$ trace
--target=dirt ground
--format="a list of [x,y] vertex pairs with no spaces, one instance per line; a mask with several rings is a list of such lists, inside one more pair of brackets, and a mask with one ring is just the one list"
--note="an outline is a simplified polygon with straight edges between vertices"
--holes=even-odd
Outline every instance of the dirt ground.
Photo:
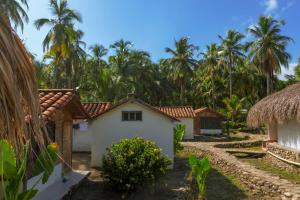
[[[169,170],[165,177],[161,178],[155,185],[148,185],[141,188],[128,198],[130,200],[164,200],[183,199],[182,197],[186,189],[184,189],[186,177],[189,171],[186,154],[181,154],[174,159],[174,170]],[[83,181],[81,185],[74,191],[70,197],[71,200],[117,200],[121,199],[121,195],[115,192],[107,186],[107,184],[101,175],[101,170],[91,169],[89,165],[90,158],[90,154],[73,154],[73,169],[90,170],[91,174],[87,179]],[[239,199],[247,199],[248,196],[245,191],[238,186],[239,184],[234,182],[231,178],[224,175],[216,169],[213,169],[207,177],[207,199],[218,200],[222,199],[226,200]]]

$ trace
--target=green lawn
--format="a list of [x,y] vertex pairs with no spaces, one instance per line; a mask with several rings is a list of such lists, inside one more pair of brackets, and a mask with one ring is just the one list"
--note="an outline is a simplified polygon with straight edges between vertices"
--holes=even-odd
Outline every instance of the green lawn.
[[283,170],[278,167],[275,166],[271,163],[265,158],[257,159],[248,158],[244,159],[239,159],[245,162],[247,162],[259,169],[266,171],[272,174],[276,175],[280,177],[291,181],[292,182],[300,184],[300,174],[295,173],[287,170]]

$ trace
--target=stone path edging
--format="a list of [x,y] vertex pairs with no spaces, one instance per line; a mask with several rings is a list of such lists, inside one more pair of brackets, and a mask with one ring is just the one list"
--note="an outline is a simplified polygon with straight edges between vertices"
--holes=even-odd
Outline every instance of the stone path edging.
[[227,173],[231,174],[237,177],[240,181],[246,185],[255,193],[259,193],[265,196],[272,197],[272,199],[294,199],[292,200],[300,199],[300,185],[293,184],[289,181],[270,174],[267,172],[257,169],[253,166],[249,164],[240,161],[232,155],[226,153],[226,149],[219,148],[213,147],[218,143],[192,142],[183,142],[183,145],[187,148],[194,148],[198,150],[199,156],[208,155],[211,162],[219,167]]

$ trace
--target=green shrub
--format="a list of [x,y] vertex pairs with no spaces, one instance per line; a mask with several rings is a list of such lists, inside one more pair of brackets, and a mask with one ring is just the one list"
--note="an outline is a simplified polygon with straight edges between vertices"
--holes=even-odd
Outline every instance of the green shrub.
[[118,143],[112,144],[110,148],[107,149],[107,154],[103,158],[103,170],[105,177],[113,188],[126,194],[131,191],[136,190],[138,186],[140,186],[146,183],[152,182],[162,175],[165,174],[167,166],[171,164],[171,161],[167,157],[163,156],[161,150],[156,146],[154,142],[148,141],[143,139],[139,137],[128,139],[123,139]]
[[186,132],[186,125],[182,124],[178,124],[178,126],[177,124],[173,131],[174,133],[174,152],[176,153],[181,150],[183,149],[183,147],[180,143],[182,140]]
[[205,197],[206,189],[205,180],[207,175],[211,169],[211,166],[207,157],[205,157],[202,159],[196,159],[198,158],[194,155],[193,155],[189,157],[189,161],[188,162],[190,167],[192,171],[193,177],[195,178],[198,188],[198,198],[200,199],[204,199]]

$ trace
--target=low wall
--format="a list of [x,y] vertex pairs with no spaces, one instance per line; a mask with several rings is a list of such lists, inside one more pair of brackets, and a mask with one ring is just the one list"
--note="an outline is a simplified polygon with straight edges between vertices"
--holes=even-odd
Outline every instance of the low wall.
[[253,147],[262,146],[262,141],[258,140],[259,141],[248,141],[234,142],[222,143],[214,145],[214,147],[221,148],[242,148]]
[[263,171],[259,170],[252,166],[246,163],[241,162],[233,156],[227,153],[222,149],[216,148],[212,146],[206,145],[202,143],[201,144],[185,143],[185,148],[189,149],[194,152],[196,152],[197,156],[208,156],[211,163],[215,166],[219,168],[228,175],[231,175],[237,178],[245,185],[249,188],[251,193],[258,198],[262,197],[269,199],[276,199],[279,197],[287,198],[300,199],[300,187],[288,181],[271,175]]
[[[62,164],[60,163],[55,166],[53,171],[48,180],[44,185],[40,179],[42,175],[42,174],[35,176],[27,180],[27,187],[28,189],[33,187],[35,185],[34,189],[38,189],[38,192],[41,192],[46,189],[50,186],[56,182],[60,180],[62,180]],[[36,186],[35,184],[39,181],[39,182]]]
[[299,162],[300,164],[300,151],[287,147],[282,146],[276,143],[269,143],[267,146],[267,150],[270,152],[279,156],[290,161],[297,162]]
[[[290,161],[300,163],[300,152],[297,150],[286,147],[284,147],[276,143],[271,143],[267,145],[267,151],[272,153],[280,157]],[[267,154],[266,159],[267,159],[273,164],[282,169],[289,170],[293,171],[297,173],[300,173],[300,166],[294,165],[290,163],[286,162],[283,161],[277,158],[270,154]]]

